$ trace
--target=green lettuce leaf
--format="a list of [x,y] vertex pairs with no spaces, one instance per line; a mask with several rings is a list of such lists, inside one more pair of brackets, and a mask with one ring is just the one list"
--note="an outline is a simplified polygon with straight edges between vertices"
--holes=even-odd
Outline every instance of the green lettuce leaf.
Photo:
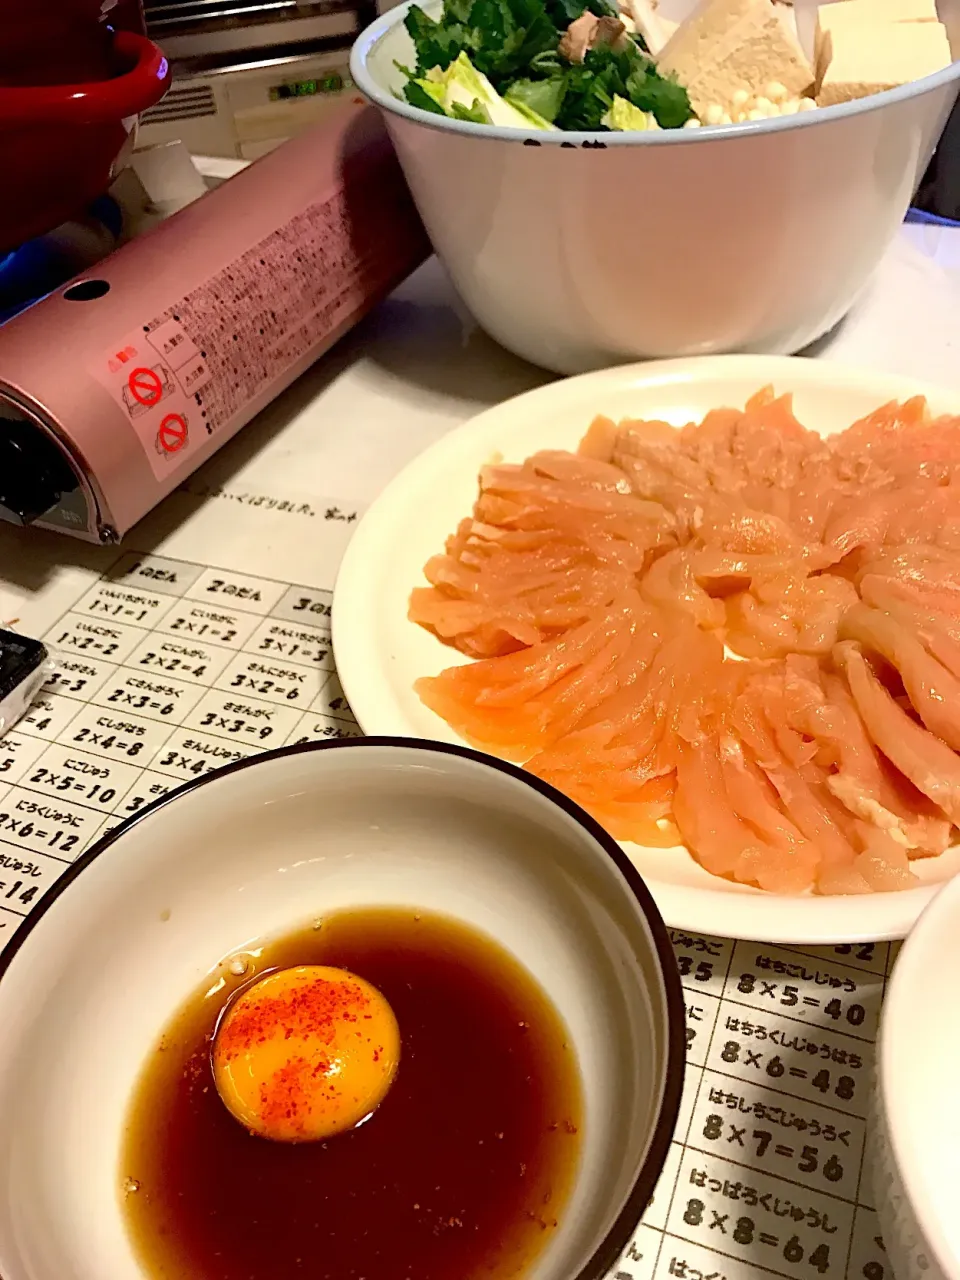
[[612,131],[645,131],[660,128],[652,114],[643,111],[628,100],[615,94],[612,106],[603,117],[601,122],[604,127]]
[[505,92],[504,96],[507,102],[521,110],[532,111],[540,118],[551,123],[555,121],[561,107],[566,89],[566,80],[562,74],[558,74],[548,79],[538,80],[523,79],[514,81]]
[[450,115],[457,119],[482,124],[488,124],[492,123],[489,112],[482,105],[479,100],[475,100],[471,107],[467,107],[458,101],[451,104]]
[[412,79],[404,85],[404,97],[409,104],[422,110],[441,115],[446,115],[444,108],[424,82]]
[[509,102],[496,91],[489,79],[474,67],[465,53],[461,53],[447,68],[433,67],[422,77],[408,81],[408,101],[412,101],[411,92],[417,95],[417,106],[429,101],[432,105],[424,109],[437,111],[457,119],[516,128],[553,129],[552,125],[525,104]]

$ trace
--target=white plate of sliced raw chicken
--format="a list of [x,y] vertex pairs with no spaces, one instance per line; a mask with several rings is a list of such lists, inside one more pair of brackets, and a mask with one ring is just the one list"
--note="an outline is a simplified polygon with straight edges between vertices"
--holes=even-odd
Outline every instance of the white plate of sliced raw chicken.
[[464,743],[520,764],[578,802],[624,845],[672,927],[771,941],[820,943],[902,938],[937,888],[960,865],[960,417],[960,394],[810,360],[745,356],[704,358],[625,367],[555,383],[481,414],[418,457],[384,492],[359,526],[342,565],[334,599],[333,646],[343,688],[364,731]]

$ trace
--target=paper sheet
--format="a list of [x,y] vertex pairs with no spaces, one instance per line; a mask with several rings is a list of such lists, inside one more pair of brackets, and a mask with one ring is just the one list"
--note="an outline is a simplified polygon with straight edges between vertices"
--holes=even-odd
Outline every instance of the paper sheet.
[[[333,669],[330,635],[331,587],[337,561],[358,511],[347,505],[225,490],[203,508],[207,519],[185,521],[160,552],[94,552],[91,567],[60,570],[9,623],[45,641],[59,668],[17,726],[0,741],[0,945],[70,862],[98,837],[131,814],[186,781],[269,747],[359,734]],[[329,573],[312,573],[306,582],[294,548],[308,537],[329,555]],[[277,523],[289,523],[293,550],[278,555]],[[223,552],[212,555],[204,537],[209,523]]]
[[[141,550],[90,551],[54,538],[30,545],[23,535],[0,533],[0,559],[37,583],[12,617],[0,610],[0,621],[43,638],[59,660],[59,671],[22,722],[0,744],[0,946],[6,941],[63,870],[106,830],[178,785],[229,761],[286,743],[359,734],[335,675],[330,643],[331,590],[339,558],[360,512],[354,503],[248,491],[243,485],[212,486],[197,479],[136,533]],[[865,1169],[865,1128],[876,1023],[891,953],[887,944],[798,950],[675,933],[673,939],[686,994],[688,1063],[680,1120],[663,1177],[636,1237],[613,1274],[616,1280],[741,1280],[767,1272],[793,1280],[884,1280],[885,1264]]]

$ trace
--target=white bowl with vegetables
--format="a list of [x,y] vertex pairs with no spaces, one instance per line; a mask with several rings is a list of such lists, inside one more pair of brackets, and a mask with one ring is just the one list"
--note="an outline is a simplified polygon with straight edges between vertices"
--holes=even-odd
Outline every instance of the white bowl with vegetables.
[[[583,0],[432,0],[401,5],[381,17],[358,38],[350,63],[355,84],[383,111],[409,184],[435,248],[479,324],[511,351],[555,372],[571,374],[638,358],[730,352],[795,353],[831,330],[850,309],[901,223],[960,89],[960,0],[840,0],[809,35],[806,50],[773,0],[707,0],[651,59],[603,0],[592,0],[593,17],[577,19]],[[648,0],[630,0],[641,26],[659,21]]]

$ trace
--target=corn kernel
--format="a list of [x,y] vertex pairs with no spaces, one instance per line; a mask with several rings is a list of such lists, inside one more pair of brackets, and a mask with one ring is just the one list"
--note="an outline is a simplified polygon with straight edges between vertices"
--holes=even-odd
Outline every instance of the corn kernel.
[[723,110],[718,104],[712,103],[706,107],[703,117],[704,123],[708,125],[716,125],[722,123]]
[[788,97],[788,92],[785,86],[781,83],[777,81],[770,81],[764,88],[763,92],[765,97],[774,102],[780,102]]
[[789,98],[780,105],[780,111],[781,115],[792,115],[798,113],[800,106],[800,100],[796,98]]
[[813,99],[807,98],[802,98],[799,103],[798,109],[800,112],[804,112],[817,109],[817,104]]
[[764,112],[755,107],[747,112],[746,120],[755,121],[767,118]]
[[692,117],[686,121],[682,127],[686,129],[693,129],[701,127],[701,121],[695,117]]
[[735,108],[744,107],[749,103],[750,95],[747,91],[742,89],[734,92],[732,96],[732,103]]

